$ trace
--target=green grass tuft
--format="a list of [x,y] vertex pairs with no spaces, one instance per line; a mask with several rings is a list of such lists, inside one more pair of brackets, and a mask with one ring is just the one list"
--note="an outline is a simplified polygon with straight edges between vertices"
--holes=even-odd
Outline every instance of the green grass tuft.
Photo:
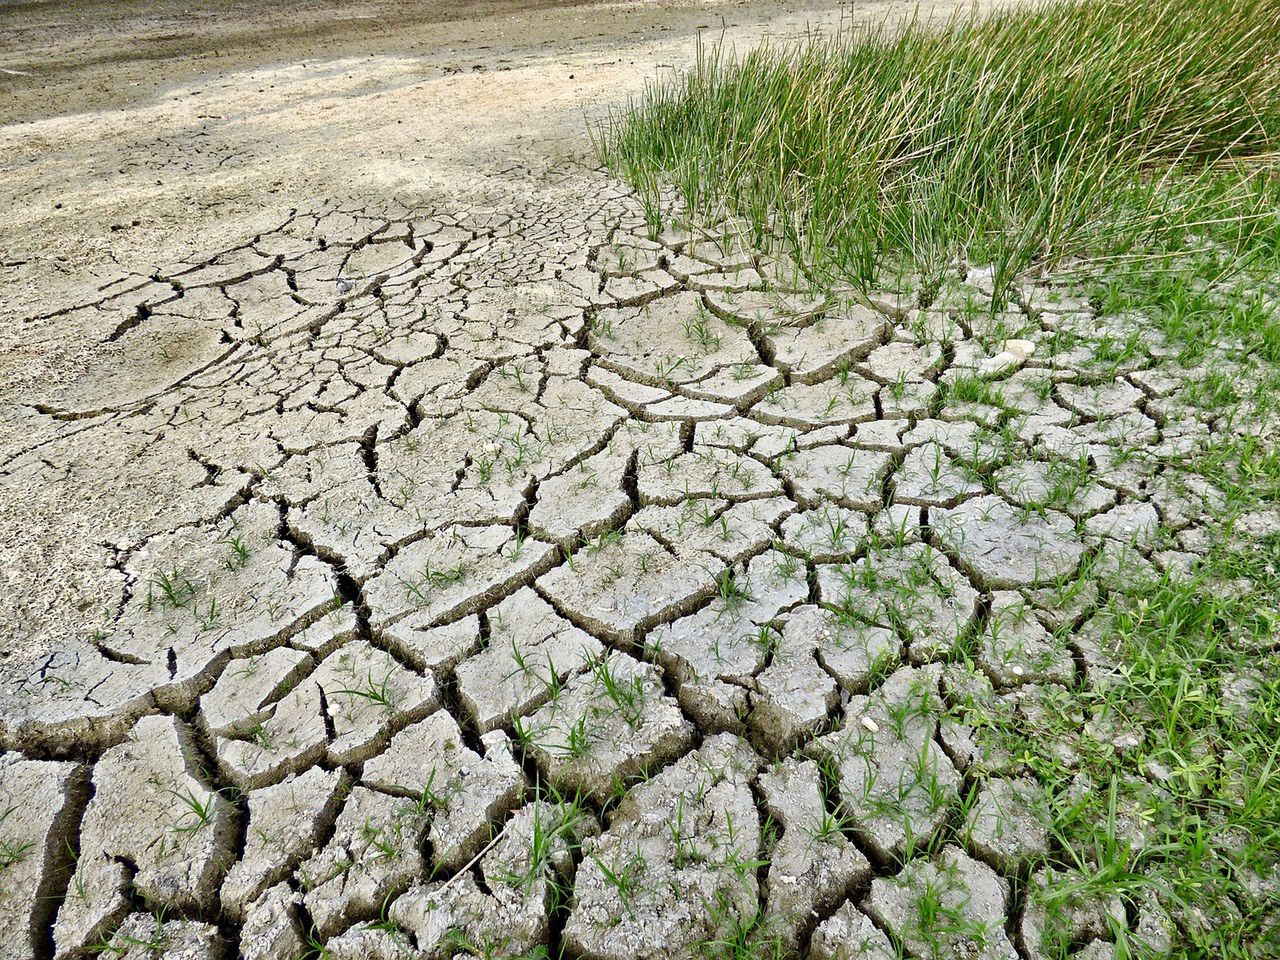
[[662,184],[677,186],[694,218],[744,217],[760,242],[779,239],[816,282],[839,278],[870,284],[918,276],[931,283],[956,261],[993,266],[998,289],[1030,269],[1099,261],[1132,263],[1211,249],[1231,268],[1256,255],[1275,260],[1280,244],[1275,148],[1280,130],[1280,6],[1271,0],[1083,0],[1009,9],[985,16],[967,12],[939,26],[920,20],[846,29],[833,38],[812,38],[795,48],[762,47],[734,60],[721,45],[700,50],[694,70],[650,87],[644,99],[605,121],[595,130],[599,152],[611,169],[636,187],[655,221]]

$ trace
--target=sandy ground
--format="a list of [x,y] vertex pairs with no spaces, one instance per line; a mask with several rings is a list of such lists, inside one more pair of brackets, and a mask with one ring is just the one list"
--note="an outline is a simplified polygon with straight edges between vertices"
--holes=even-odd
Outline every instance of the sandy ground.
[[[835,29],[851,17],[906,16],[909,3],[752,2],[748,3],[308,3],[280,12],[237,0],[202,5],[198,10],[164,0],[152,3],[25,3],[0,6],[0,302],[0,458],[10,464],[55,422],[41,412],[72,396],[122,396],[114,380],[163,382],[169,365],[125,350],[75,307],[97,303],[133,282],[200,262],[281,224],[292,212],[338,204],[461,212],[537,188],[520,182],[532,171],[594,164],[588,124],[643,91],[645,83],[693,61],[699,35],[741,45]],[[102,573],[93,531],[134,509],[122,498],[93,505],[50,498],[51,489],[31,490],[0,506],[0,522],[14,532],[2,609],[20,625],[4,654],[15,655],[38,635],[48,640],[79,619],[80,596],[97,594]],[[200,325],[170,320],[167,333],[179,339]]]
[[835,27],[844,16],[875,17],[912,10],[909,3],[752,2],[748,3],[307,3],[279,12],[229,0],[191,11],[176,3],[21,3],[0,6],[0,201],[6,212],[0,227],[0,397],[16,398],[28,385],[72,377],[96,344],[62,323],[29,329],[18,320],[87,299],[122,272],[231,243],[316,200],[369,197],[432,205],[474,192],[477,178],[500,175],[514,160],[543,164],[569,158],[591,160],[584,119],[641,92],[646,81],[691,61],[697,35],[745,43]]

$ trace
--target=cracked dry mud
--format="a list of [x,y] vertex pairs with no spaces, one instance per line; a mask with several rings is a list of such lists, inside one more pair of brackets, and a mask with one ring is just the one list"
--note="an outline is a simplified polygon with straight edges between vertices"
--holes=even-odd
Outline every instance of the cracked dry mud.
[[[123,956],[293,958],[325,945],[330,957],[522,956],[543,946],[590,958],[693,957],[757,916],[787,950],[825,960],[896,956],[1041,957],[1050,938],[1095,945],[1129,922],[1160,933],[1161,916],[1109,902],[1072,902],[1067,932],[1052,926],[1033,891],[1053,880],[1046,816],[1019,761],[987,749],[967,710],[1051,711],[1056,693],[1106,679],[1108,654],[1089,639],[1088,620],[1109,580],[1136,569],[1180,569],[1204,543],[1195,521],[1215,492],[1166,463],[1211,428],[1161,368],[1169,352],[1151,339],[1120,367],[1089,346],[1133,331],[1050,288],[1029,288],[999,324],[975,325],[958,305],[984,295],[981,275],[930,303],[797,290],[795,270],[719,229],[648,231],[639,202],[598,173],[519,170],[481,206],[453,211],[327,205],[153,275],[126,275],[57,318],[100,333],[101,364],[30,404],[25,438],[0,467],[2,487],[131,518],[84,531],[86,603],[20,636],[0,682],[0,836],[9,854],[0,900],[14,926],[0,957],[77,957],[104,946]],[[959,918],[943,930],[921,930],[923,897]],[[1035,342],[1030,358],[1001,350],[1011,336]]]

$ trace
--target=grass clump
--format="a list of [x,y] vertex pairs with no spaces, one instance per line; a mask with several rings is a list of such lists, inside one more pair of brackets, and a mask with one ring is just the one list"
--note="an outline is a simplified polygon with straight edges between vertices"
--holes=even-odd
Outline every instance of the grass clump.
[[[1076,869],[1079,879],[1071,892],[1096,898],[1119,897],[1141,916],[1165,918],[1131,931],[1116,928],[1116,957],[1254,958],[1273,955],[1280,938],[1280,896],[1274,881],[1280,842],[1280,749],[1273,734],[1280,722],[1280,677],[1274,648],[1280,537],[1271,536],[1248,552],[1222,546],[1189,578],[1136,579],[1127,589],[1113,593],[1099,615],[1098,639],[1123,665],[1108,681],[1072,694],[1077,706],[1031,723],[1010,714],[992,718],[984,739],[1024,761],[1049,793],[1059,862]],[[1082,732],[1074,715],[1081,707],[1099,728]],[[1134,732],[1122,750],[1107,734],[1118,729]],[[1170,943],[1150,953],[1161,938],[1151,934],[1167,923]],[[1062,748],[1072,752],[1072,763],[1062,763]]]
[[1280,250],[1277,180],[1272,155],[1280,129],[1280,6],[1269,0],[1076,0],[955,17],[941,26],[919,20],[849,28],[830,38],[813,37],[796,48],[761,47],[735,60],[720,46],[702,49],[691,72],[651,86],[644,100],[597,128],[597,147],[611,169],[638,188],[653,221],[659,220],[659,187],[674,183],[694,217],[745,217],[759,242],[779,238],[815,281],[837,277],[871,285],[895,276],[922,274],[927,282],[958,261],[993,265],[998,289],[1029,269],[1088,260],[1133,260],[1214,249],[1229,264]]

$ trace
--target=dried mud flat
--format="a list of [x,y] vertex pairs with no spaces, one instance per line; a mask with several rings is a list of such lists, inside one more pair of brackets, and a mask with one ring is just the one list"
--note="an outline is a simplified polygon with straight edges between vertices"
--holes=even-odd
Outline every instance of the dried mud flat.
[[[0,956],[331,958],[568,955],[612,959],[709,955],[753,921],[790,951],[815,958],[1051,955],[1040,936],[1047,919],[1029,892],[1049,880],[1054,842],[1023,764],[984,742],[978,715],[1015,715],[1032,725],[1117,669],[1094,614],[1112,584],[1149,571],[1181,570],[1208,546],[1199,522],[1217,494],[1204,480],[1170,465],[1221,426],[1182,397],[1186,376],[1165,371],[1171,351],[1148,333],[1118,361],[1106,346],[1133,342],[1137,319],[1103,316],[1059,290],[1031,287],[1007,314],[984,315],[989,278],[977,269],[932,303],[798,292],[792,267],[721,231],[672,227],[653,240],[638,202],[600,172],[560,160],[511,163],[436,206],[369,200],[312,203],[178,261],[118,270],[91,295],[41,312],[27,300],[22,325],[96,345],[80,373],[55,386],[12,379],[0,475],[15,552],[6,569],[10,626],[0,667],[0,908],[13,922]],[[1159,907],[1086,900],[1071,904],[1069,937],[1081,956],[1108,956],[1115,925],[1130,926],[1156,945],[1172,933]],[[1069,765],[1079,736],[1126,744],[1126,718],[1081,716],[1078,733],[1054,745]],[[927,909],[949,921],[924,929]]]

